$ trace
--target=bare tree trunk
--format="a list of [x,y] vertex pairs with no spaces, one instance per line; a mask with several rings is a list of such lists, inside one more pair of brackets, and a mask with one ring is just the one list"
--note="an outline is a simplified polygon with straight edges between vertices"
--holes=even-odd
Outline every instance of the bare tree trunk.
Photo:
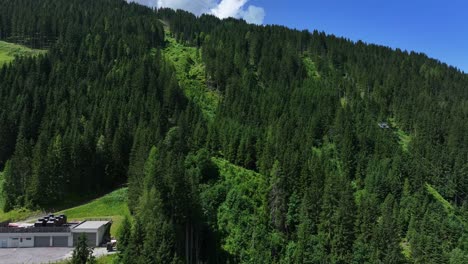
[[195,252],[196,262],[199,263],[199,234],[197,231],[195,238]]
[[190,228],[190,258],[192,264],[193,262],[193,226],[191,223]]
[[189,247],[189,224],[187,221],[186,226],[186,233],[185,231],[186,235],[185,241],[186,243],[185,242],[186,263],[189,264],[190,264]]

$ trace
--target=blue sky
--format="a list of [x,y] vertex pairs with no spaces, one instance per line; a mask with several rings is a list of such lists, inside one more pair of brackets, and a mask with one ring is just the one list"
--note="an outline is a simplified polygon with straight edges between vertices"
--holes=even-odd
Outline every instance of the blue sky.
[[429,56],[456,67],[468,73],[468,1],[456,0],[428,0],[424,1],[418,0],[349,0],[345,1],[329,0],[324,1],[308,0],[283,1],[271,0],[252,0],[248,3],[264,8],[266,15],[264,19],[264,24],[279,24],[294,28],[324,31],[329,34],[346,37],[352,40],[362,40],[366,42],[425,53]]

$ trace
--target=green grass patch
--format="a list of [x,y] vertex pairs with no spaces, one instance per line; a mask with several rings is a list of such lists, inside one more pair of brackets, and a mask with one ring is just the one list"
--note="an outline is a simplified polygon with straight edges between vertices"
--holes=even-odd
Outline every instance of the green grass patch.
[[83,220],[89,218],[111,218],[113,222],[111,229],[111,235],[116,236],[119,228],[125,216],[130,214],[127,204],[127,188],[123,188],[117,190],[102,197],[94,200],[86,204],[61,211],[56,214],[66,214],[69,220]]
[[7,64],[11,62],[18,56],[35,56],[46,53],[46,51],[44,50],[39,50],[31,49],[27,47],[21,45],[0,41],[0,66]]
[[336,145],[333,143],[326,141],[319,147],[313,147],[312,150],[312,154],[319,156],[317,157],[322,157],[323,153],[328,154],[336,152]]
[[185,46],[179,43],[166,31],[166,46],[163,50],[163,55],[168,61],[172,62],[175,68],[178,81],[186,96],[196,104],[199,106],[203,114],[208,121],[212,121],[214,118],[221,99],[220,93],[214,90],[208,89],[206,78],[206,70],[201,58],[201,51],[194,47]]
[[341,97],[340,99],[340,103],[342,107],[342,108],[346,108],[348,101],[346,97]]
[[399,143],[402,149],[406,152],[410,151],[409,150],[409,145],[412,139],[410,135],[409,135],[400,128],[399,127],[394,118],[390,118],[389,120],[392,127],[395,128],[395,133],[399,139]]
[[99,257],[96,259],[96,263],[99,264],[106,264],[115,263],[117,261],[118,255],[119,254],[109,254],[111,255],[107,255]]
[[440,194],[437,190],[430,185],[431,184],[426,183],[426,189],[428,193],[432,195],[435,199],[437,201],[441,204],[446,212],[450,214],[454,213],[454,209],[452,205],[444,198]]
[[308,77],[311,78],[316,79],[320,78],[320,75],[315,64],[310,57],[306,56],[303,57],[303,62],[307,72]]
[[399,129],[395,132],[399,139],[399,143],[403,150],[407,152],[408,152],[408,148],[411,141],[411,136],[410,136],[400,129]]
[[322,149],[318,147],[313,147],[312,150],[313,154],[319,156],[317,157],[321,157],[323,153]]
[[411,260],[411,247],[409,243],[406,238],[401,241],[400,244],[400,248],[401,246],[403,256],[408,260]]
[[37,217],[41,216],[44,212],[37,210],[31,210],[24,208],[18,208],[5,213],[0,208],[0,222],[6,221],[10,220],[11,222],[22,221],[29,218],[37,216]]
[[[251,180],[258,179],[265,181],[265,177],[263,175],[251,170],[246,169],[242,167],[235,165],[224,159],[218,158],[212,158],[213,163],[218,167],[222,180],[227,183],[231,185],[239,185]],[[262,184],[264,183],[266,182],[262,182]]]
[[[111,255],[107,255],[101,256],[96,258],[96,263],[99,264],[107,264],[116,263],[116,262],[118,258],[118,254],[109,254]],[[59,261],[53,262],[50,263],[57,264],[71,264],[71,259],[66,259],[62,260]]]
[[464,217],[464,215],[460,213],[459,209],[455,207],[440,194],[434,187],[427,183],[425,185],[427,191],[444,209],[447,215],[447,217],[453,218],[453,219],[461,224],[466,232],[468,232],[468,225],[466,217]]

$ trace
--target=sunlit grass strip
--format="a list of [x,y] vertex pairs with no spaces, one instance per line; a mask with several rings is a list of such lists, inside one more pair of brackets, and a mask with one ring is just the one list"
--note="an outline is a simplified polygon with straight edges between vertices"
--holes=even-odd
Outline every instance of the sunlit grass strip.
[[21,45],[0,41],[0,66],[12,62],[17,56],[21,57],[22,56],[36,56],[41,54],[45,54],[46,52],[45,50],[41,50],[31,49],[27,47]]
[[83,220],[89,218],[111,218],[113,222],[111,229],[111,235],[115,236],[125,216],[130,214],[127,204],[127,188],[123,188],[117,190],[102,197],[91,201],[83,205],[64,210],[57,213],[58,214],[63,214],[67,215],[68,219],[73,220]]

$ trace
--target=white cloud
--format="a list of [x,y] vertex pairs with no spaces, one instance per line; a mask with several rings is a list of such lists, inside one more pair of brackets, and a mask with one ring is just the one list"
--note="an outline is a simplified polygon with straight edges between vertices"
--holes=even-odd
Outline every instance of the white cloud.
[[216,16],[222,19],[230,17],[239,17],[241,11],[243,6],[247,3],[247,0],[222,0],[216,7],[211,10],[211,13]]
[[247,10],[243,11],[241,11],[241,17],[249,23],[256,24],[263,24],[264,19],[266,15],[265,11],[263,8],[251,5],[252,6],[249,6]]
[[230,17],[245,19],[249,23],[258,24],[262,24],[265,16],[265,9],[251,5],[247,7],[246,6],[249,0],[172,0],[126,0],[129,2],[136,2],[147,6],[160,8],[163,7],[168,7],[174,9],[182,9],[193,13],[198,16],[205,13],[208,14],[212,14],[222,19]]

